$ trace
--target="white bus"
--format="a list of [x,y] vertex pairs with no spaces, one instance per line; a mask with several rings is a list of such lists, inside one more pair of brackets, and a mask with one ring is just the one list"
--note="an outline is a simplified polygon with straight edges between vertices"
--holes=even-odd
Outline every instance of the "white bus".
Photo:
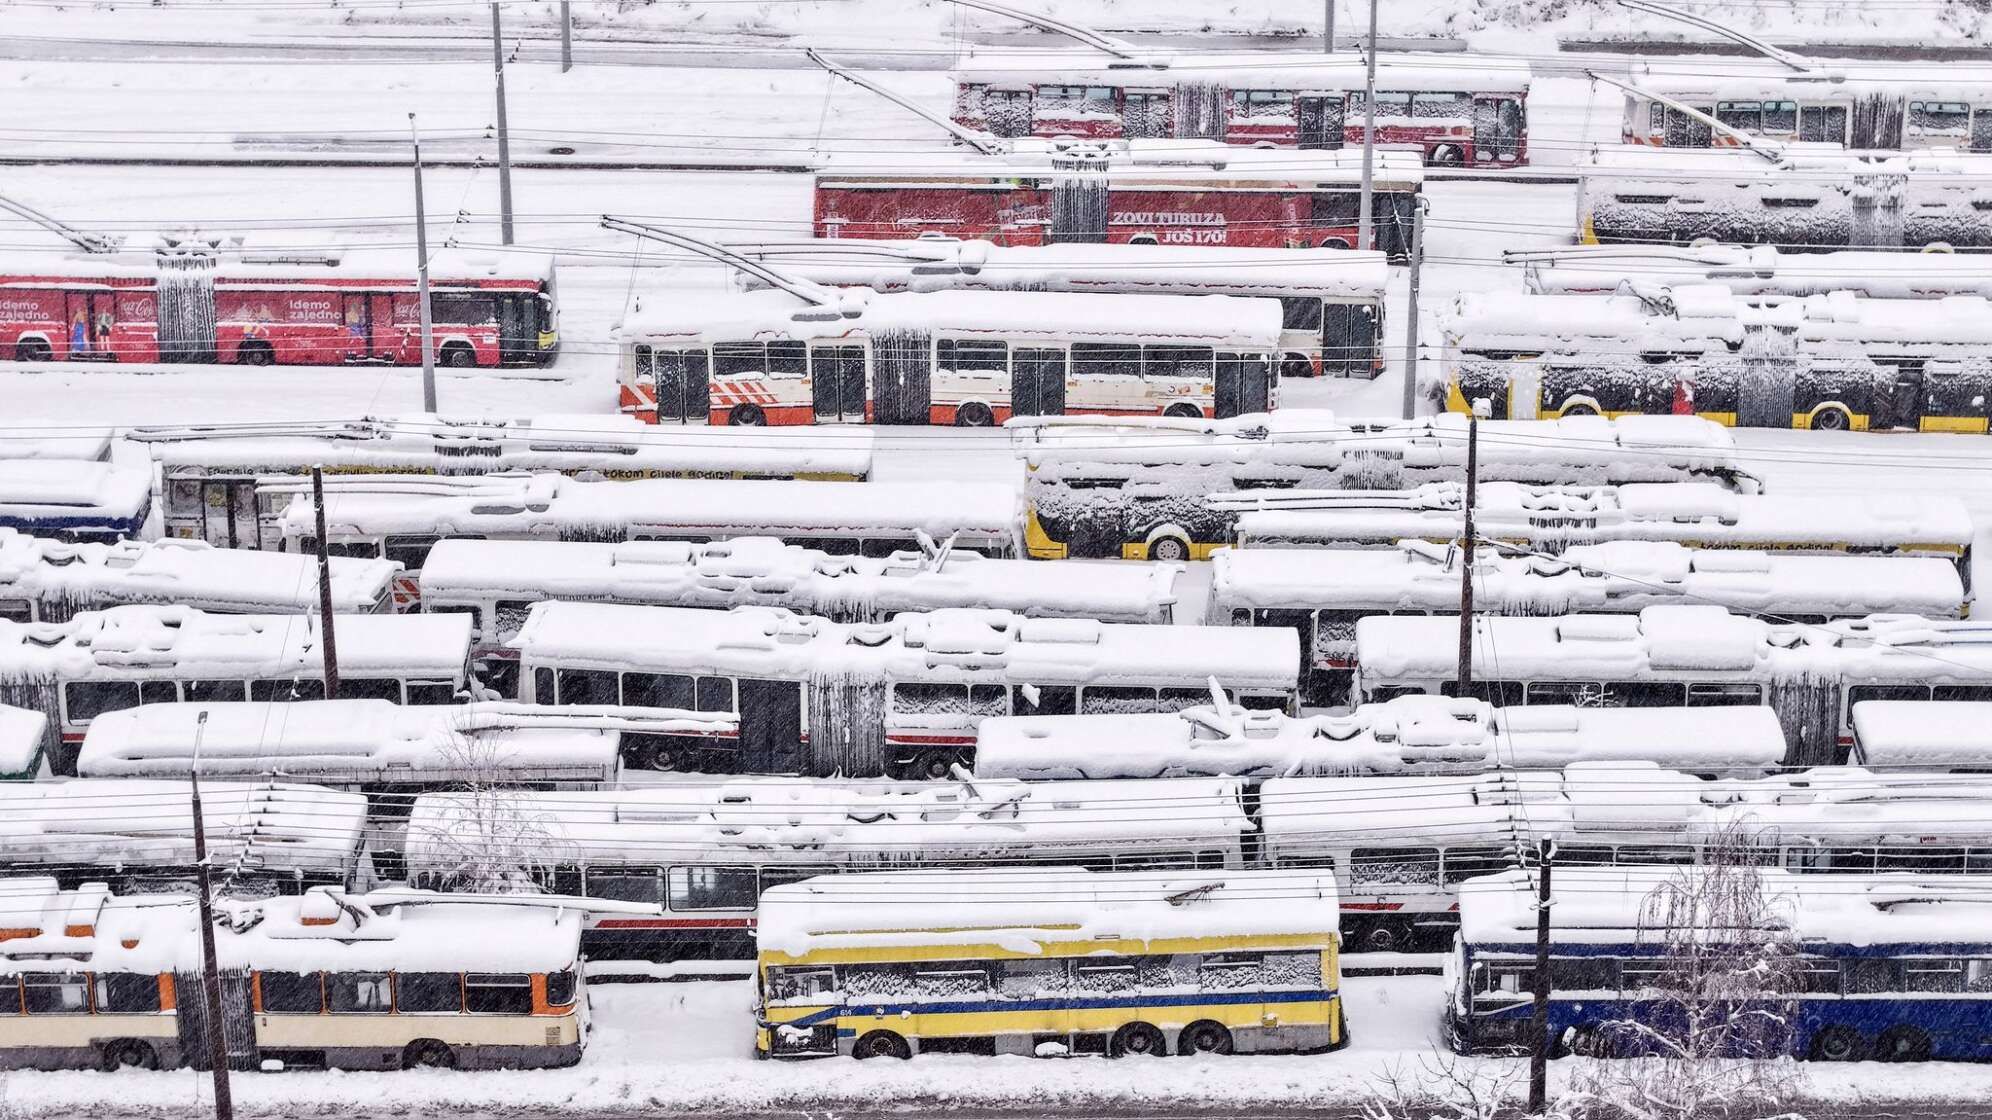
[[149,470],[99,461],[0,457],[0,529],[68,541],[114,542],[142,534],[152,509],[152,480]]
[[500,818],[533,822],[532,878],[556,893],[661,906],[665,912],[652,918],[611,915],[590,922],[583,944],[593,959],[751,960],[757,899],[768,887],[823,873],[887,868],[1079,865],[1101,869],[1241,867],[1251,829],[1236,780],[1222,779],[1138,782],[1023,783],[985,780],[943,784],[750,778],[703,784],[679,783],[587,793],[507,791],[497,795],[434,793],[417,798],[407,823],[406,863],[415,886],[458,889],[467,835],[476,836],[476,823]]
[[638,301],[618,330],[622,410],[644,422],[695,425],[919,424],[987,426],[1017,415],[1160,415],[1209,418],[1267,411],[1275,406],[1284,314],[1276,300],[1234,297],[955,290],[882,294],[847,288],[827,307],[778,289],[688,298],[681,290]]
[[1295,695],[1298,649],[1293,633],[1212,627],[1122,625],[1083,619],[1034,619],[999,610],[957,609],[902,614],[883,624],[843,624],[762,606],[720,611],[549,601],[534,606],[514,643],[520,651],[520,699],[537,704],[626,704],[738,714],[738,731],[711,737],[655,736],[630,761],[637,766],[732,773],[943,777],[972,756],[978,724],[989,715],[1169,711],[1208,702],[1217,687],[1248,707],[1288,709]]
[[[315,557],[289,556],[244,549],[223,549],[193,540],[123,541],[112,544],[64,544],[0,527],[0,618],[17,622],[60,622],[80,611],[135,604],[172,604],[220,613],[308,613],[320,608],[319,576]],[[340,614],[384,613],[391,610],[395,562],[341,558],[330,560],[332,606]]]
[[[186,782],[108,779],[89,781],[0,783],[1,874],[46,874],[70,890],[88,882],[109,883],[116,893],[193,893],[196,868],[189,788]],[[220,871],[217,888],[230,895],[297,893],[314,884],[348,885],[356,874],[367,834],[365,797],[312,785],[266,783],[206,782],[201,789],[205,838],[211,860]]]
[[623,418],[589,414],[561,414],[514,420],[452,419],[423,416],[356,419],[351,421],[140,427],[126,433],[126,438],[148,444],[160,468],[166,536],[199,539],[224,547],[276,550],[284,540],[277,520],[284,503],[280,498],[257,496],[258,482],[274,477],[306,477],[315,464],[328,476],[356,474],[473,475],[511,471],[543,471],[619,480],[657,477],[863,480],[872,466],[872,434],[859,430],[801,438],[795,433],[674,434],[668,438]]
[[1524,280],[1529,291],[1542,294],[1606,294],[1714,283],[1740,295],[1814,296],[1844,291],[1876,299],[1939,299],[1951,296],[1992,297],[1992,276],[1973,255],[1852,250],[1818,253],[1787,252],[1775,246],[1747,246],[1732,244],[1672,245],[1619,244],[1508,251],[1503,259],[1525,265]]
[[[1473,696],[1501,705],[1558,704],[1611,707],[1770,705],[1777,712],[1790,744],[1787,763],[1803,766],[1846,762],[1853,740],[1850,705],[1868,700],[1992,700],[1992,624],[1892,615],[1815,624],[1773,624],[1700,604],[1645,607],[1638,615],[1575,614],[1558,618],[1480,617],[1475,619]],[[1460,629],[1458,619],[1372,616],[1357,623],[1355,695],[1366,703],[1410,693],[1455,693]]]
[[[212,615],[180,606],[128,606],[80,613],[63,623],[0,623],[0,702],[42,712],[49,717],[45,748],[54,774],[74,775],[77,752],[93,719],[106,713],[153,703],[324,700],[324,640],[316,615]],[[379,699],[398,704],[448,704],[467,696],[475,684],[469,673],[470,625],[468,618],[349,615],[335,620],[341,699]]]
[[[1603,612],[1628,613],[1665,603],[1704,603],[1790,622],[1819,622],[1888,612],[1962,619],[1969,606],[1957,567],[1936,557],[1812,555],[1697,548],[1661,540],[1571,546],[1554,557],[1479,552],[1473,581],[1476,612],[1527,615]],[[1355,663],[1355,626],[1361,618],[1379,615],[1458,615],[1463,561],[1457,545],[1412,539],[1386,549],[1229,549],[1215,552],[1205,620],[1214,625],[1273,626],[1295,629],[1301,637],[1304,705],[1345,704]]]
[[[1175,561],[1204,558],[1233,540],[1234,509],[1208,501],[1215,494],[1241,490],[1290,504],[1324,491],[1365,490],[1464,478],[1468,425],[1465,416],[1441,415],[1411,421],[1343,419],[1326,410],[1287,410],[1271,415],[1205,423],[1164,420],[1101,422],[1083,420],[1012,422],[1014,446],[1027,467],[1025,542],[1032,558],[1105,557]],[[1593,417],[1548,424],[1481,423],[1478,450],[1479,477],[1532,483],[1589,484],[1700,480],[1752,492],[1758,481],[1740,465],[1731,433],[1707,421],[1684,417],[1638,417],[1614,420]]]
[[1373,378],[1383,371],[1384,299],[1388,276],[1386,255],[1377,251],[1099,243],[1022,246],[943,237],[902,241],[826,240],[729,245],[732,250],[816,283],[839,287],[864,287],[879,292],[967,290],[1237,296],[1279,299],[1282,310],[1281,377],[1325,375]]
[[1477,774],[1488,770],[1541,768],[1593,761],[1651,762],[1694,773],[1717,775],[1761,773],[1781,765],[1786,749],[1782,728],[1769,708],[1589,708],[1561,705],[1502,708],[1474,699],[1406,695],[1339,714],[1296,717],[1279,712],[1197,707],[1171,713],[999,717],[984,721],[979,731],[974,773],[978,779],[1050,780],[1163,778],[1232,775],[1255,779],[1315,775]]
[[[1958,72],[1954,64],[1923,62],[1863,63],[1829,73],[1799,74],[1755,72],[1696,67],[1693,74],[1642,75],[1642,88],[1690,107],[1745,135],[1862,150],[1956,149],[1977,152],[1992,151],[1992,99],[1975,75]],[[1626,92],[1621,136],[1625,144],[1662,148],[1734,147],[1740,141],[1649,95]]]
[[1854,741],[1850,760],[1860,766],[1883,770],[1904,769],[1964,771],[1992,771],[1992,700],[1941,700],[1918,698],[1908,699],[1868,699],[1849,704]]

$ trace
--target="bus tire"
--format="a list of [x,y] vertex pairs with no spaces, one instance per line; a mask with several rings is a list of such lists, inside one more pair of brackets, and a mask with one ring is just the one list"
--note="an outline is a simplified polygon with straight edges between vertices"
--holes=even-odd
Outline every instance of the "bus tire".
[[269,366],[275,364],[274,350],[267,341],[251,340],[239,344],[236,354],[236,360],[238,364],[253,366]]
[[157,1069],[159,1064],[157,1054],[151,1046],[144,1042],[132,1040],[114,1040],[103,1045],[99,1067],[106,1072],[113,1072],[122,1069]]
[[665,744],[652,741],[635,746],[629,752],[626,764],[632,768],[655,771],[669,771],[682,769],[677,753]]
[[1345,239],[1330,237],[1323,240],[1320,245],[1321,249],[1340,250],[1348,250],[1352,248],[1351,244]]
[[727,423],[731,426],[766,426],[765,412],[757,406],[743,403],[732,408],[728,415]]
[[1918,1028],[1903,1025],[1889,1028],[1878,1037],[1875,1048],[1875,1056],[1877,1060],[1889,1062],[1921,1062],[1930,1060],[1933,1046],[1928,1035]]
[[1399,952],[1408,950],[1411,940],[1408,930],[1389,922],[1377,921],[1364,932],[1358,942],[1359,949],[1368,952]]
[[913,780],[942,781],[950,779],[958,759],[953,750],[938,750],[919,753],[904,770],[905,778]]
[[1209,1020],[1201,1020],[1188,1025],[1179,1036],[1177,1051],[1178,1055],[1190,1055],[1204,1053],[1228,1055],[1234,1052],[1234,1041],[1230,1031],[1220,1024]]
[[988,406],[979,402],[969,402],[958,407],[955,416],[955,427],[988,427],[994,424],[993,414]]
[[853,1046],[852,1055],[854,1059],[865,1060],[876,1057],[890,1057],[902,1060],[910,1060],[912,1053],[909,1043],[900,1035],[892,1031],[878,1030],[862,1035]]
[[1114,1058],[1130,1056],[1160,1056],[1166,1054],[1166,1041],[1161,1031],[1150,1023],[1137,1021],[1125,1024],[1115,1031],[1110,1040],[1108,1056]]
[[441,364],[450,368],[468,368],[476,365],[476,357],[473,347],[461,342],[452,342],[444,345],[440,353]]
[[1164,417],[1202,419],[1204,413],[1198,406],[1184,403],[1176,403],[1167,407],[1163,413]]
[[404,1050],[402,1068],[456,1069],[458,1065],[457,1057],[452,1048],[440,1041],[430,1039],[411,1042]]
[[1429,165],[1437,167],[1460,167],[1465,162],[1463,152],[1456,144],[1441,144],[1435,146],[1428,161]]
[[1845,431],[1851,428],[1851,416],[1845,409],[1837,406],[1824,406],[1815,411],[1810,419],[1809,426],[1811,430],[1824,431]]
[[1148,544],[1148,559],[1157,562],[1180,563],[1189,562],[1191,550],[1189,542],[1181,537],[1168,535],[1156,538]]
[[52,353],[49,343],[42,339],[23,339],[16,344],[16,360],[27,362],[45,362],[52,360]]
[[1858,1031],[1846,1026],[1836,1025],[1822,1029],[1814,1038],[1809,1049],[1810,1059],[1817,1061],[1859,1061],[1865,1059],[1867,1050]]
[[1581,401],[1567,404],[1559,410],[1559,417],[1583,417],[1599,415],[1598,409],[1588,402]]

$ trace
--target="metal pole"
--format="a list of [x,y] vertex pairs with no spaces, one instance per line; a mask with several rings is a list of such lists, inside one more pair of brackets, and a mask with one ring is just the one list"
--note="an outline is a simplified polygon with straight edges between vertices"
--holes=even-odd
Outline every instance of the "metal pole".
[[1412,420],[1415,414],[1420,342],[1419,304],[1426,202],[1420,194],[1416,199],[1410,250],[1408,298],[1405,327],[1406,347],[1404,378],[1402,393],[1402,418]]
[[572,69],[572,29],[570,0],[561,0],[560,7],[561,31],[561,70],[564,74]]
[[327,700],[339,697],[339,676],[334,619],[329,568],[329,560],[322,467],[314,464],[311,471],[315,511],[320,589],[319,601],[323,646],[323,675],[324,695]]
[[1530,1091],[1528,1113],[1541,1116],[1547,1109],[1546,1075],[1549,1046],[1548,1029],[1550,922],[1552,901],[1551,880],[1555,852],[1553,839],[1542,838],[1538,847],[1539,890],[1537,905],[1537,932],[1532,1017],[1533,1042],[1530,1069]]
[[424,413],[434,415],[437,411],[437,394],[434,365],[433,328],[428,269],[429,257],[426,241],[426,219],[422,168],[415,114],[409,113],[413,147],[415,191],[416,234],[418,254],[418,292],[423,402]]
[[220,981],[215,941],[211,881],[198,776],[202,743],[209,712],[202,710],[198,715],[190,781],[191,803],[199,896],[198,908],[203,958],[203,995],[206,1008],[206,1041],[211,1069],[217,1120],[232,1120],[233,1114],[227,1050],[223,1028]]
[[1470,694],[1473,676],[1472,660],[1474,628],[1474,580],[1476,545],[1475,511],[1477,472],[1477,417],[1470,416],[1466,471],[1466,488],[1464,502],[1464,526],[1457,678],[1457,695],[1464,698]]
[[1325,10],[1325,24],[1323,46],[1324,53],[1332,53],[1334,49],[1336,10],[1336,0],[1324,0]]
[[508,246],[514,243],[514,219],[507,113],[507,103],[504,80],[505,66],[502,52],[500,4],[495,2],[491,4],[492,38],[496,96],[496,118],[500,167],[501,243]]
[[1370,0],[1368,23],[1363,148],[1358,239],[1358,249],[1367,250],[1374,247],[1372,209],[1376,90],[1375,85],[1378,0]]

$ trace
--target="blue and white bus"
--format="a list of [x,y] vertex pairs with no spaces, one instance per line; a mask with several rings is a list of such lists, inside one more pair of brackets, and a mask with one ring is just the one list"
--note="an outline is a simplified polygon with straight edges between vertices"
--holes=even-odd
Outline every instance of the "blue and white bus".
[[[1983,1060],[1992,1057],[1992,933],[1984,920],[1992,910],[1992,875],[1930,876],[1911,874],[1805,875],[1769,868],[1760,870],[1763,926],[1733,935],[1737,942],[1763,946],[1767,932],[1794,955],[1760,1005],[1790,1026],[1777,1041],[1784,1053],[1817,1061]],[[1665,1021],[1683,1007],[1678,980],[1695,980],[1669,946],[1681,944],[1680,931],[1655,928],[1647,901],[1668,884],[1704,872],[1687,868],[1570,868],[1554,871],[1547,1030],[1557,1053],[1633,1057],[1642,1051],[1641,1027],[1665,1034]],[[1444,1014],[1447,1039],[1459,1053],[1511,1052],[1529,1047],[1536,950],[1536,871],[1527,868],[1472,879],[1459,886],[1460,934],[1446,968],[1451,994]]]

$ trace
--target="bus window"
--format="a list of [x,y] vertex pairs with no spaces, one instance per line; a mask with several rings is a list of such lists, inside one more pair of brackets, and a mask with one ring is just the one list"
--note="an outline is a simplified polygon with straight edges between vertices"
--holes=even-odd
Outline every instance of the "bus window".
[[1081,991],[1104,992],[1123,992],[1135,990],[1138,986],[1138,958],[1119,957],[1100,961],[1079,960],[1075,966],[1075,987]]
[[570,969],[546,974],[546,1002],[551,1007],[562,1007],[574,1003],[577,996],[578,984],[577,973]]
[[997,988],[1000,994],[1008,996],[1031,997],[1041,993],[1063,992],[1071,988],[1066,959],[1018,958],[995,962],[998,971]]
[[804,999],[836,991],[834,971],[831,967],[792,966],[770,968],[768,972],[769,982],[769,998],[775,1000]]
[[1879,871],[1908,871],[1930,873],[1962,873],[1965,868],[1965,851],[1960,848],[1908,846],[1878,848],[1876,852],[1876,866]]
[[[1446,93],[1420,92],[1411,96],[1410,115],[1414,118],[1427,122],[1446,120],[1470,121],[1473,115],[1471,94],[1462,93]],[[1383,103],[1381,95],[1379,101]]]
[[98,973],[95,978],[95,1005],[98,1013],[155,1013],[161,1010],[160,985],[157,976],[149,974],[118,974]]
[[891,705],[894,712],[903,715],[941,715],[990,716],[1007,714],[1006,690],[1001,686],[923,683],[897,683],[892,686]]
[[1312,194],[1312,224],[1317,228],[1352,227],[1358,225],[1360,212],[1360,193],[1348,191],[1323,191]]
[[767,372],[770,377],[801,378],[807,375],[808,365],[807,343],[801,341],[779,340],[767,343]]
[[1212,693],[1208,687],[1159,688],[1156,708],[1158,712],[1170,713],[1210,704],[1212,700]]
[[911,542],[887,538],[868,538],[861,541],[859,553],[862,557],[878,559],[888,558],[898,552],[909,549]]
[[1314,331],[1320,329],[1323,318],[1323,301],[1317,296],[1286,296],[1280,298],[1282,310],[1282,329]]
[[439,538],[431,536],[403,536],[386,538],[384,553],[386,559],[400,563],[410,571],[420,570],[424,566],[427,557]]
[[1804,142],[1819,142],[1841,144],[1846,143],[1848,111],[1844,106],[1817,105],[1813,106],[1801,106],[1799,110],[1799,139]]
[[1076,713],[1076,687],[1060,685],[1018,684],[1015,689],[1014,710],[1017,715],[1067,715]]
[[661,867],[618,867],[607,870],[589,870],[586,879],[586,894],[590,897],[642,903],[662,903],[664,899]]
[[1072,348],[1072,376],[1081,380],[1091,377],[1139,377],[1141,370],[1139,347],[1112,343],[1075,343]]
[[0,620],[22,623],[33,622],[33,603],[25,599],[0,599]]
[[1201,987],[1208,989],[1238,989],[1256,986],[1262,982],[1264,955],[1256,952],[1225,952],[1204,954],[1197,963],[1197,981]]
[[300,973],[264,971],[258,975],[258,984],[261,995],[261,1010],[266,1013],[291,1013],[318,1014],[323,1011],[324,998],[322,974],[316,972]]
[[338,682],[338,699],[381,699],[397,704],[402,702],[401,681],[391,678],[356,678],[341,676]]
[[[1467,690],[1468,697],[1480,700],[1496,707],[1513,706],[1522,706],[1524,701],[1524,684],[1518,681],[1496,681],[1476,680],[1469,683]],[[1459,694],[1457,681],[1446,681],[1441,684],[1441,695],[1454,698]]]
[[483,325],[496,323],[496,300],[492,296],[467,294],[431,294],[431,314],[432,322],[439,325]]
[[1800,992],[1814,994],[1841,994],[1841,971],[1840,962],[1836,960],[1809,958],[1801,961],[1798,967],[1797,987]]
[[64,706],[67,722],[73,725],[86,723],[103,713],[131,708],[139,706],[139,683],[134,681],[77,681],[65,684],[63,690]]
[[1411,847],[1407,848],[1356,848],[1351,853],[1349,875],[1351,890],[1358,891],[1365,887],[1373,889],[1406,886],[1436,886],[1440,881],[1440,856],[1437,848]]
[[170,680],[148,680],[139,682],[140,696],[140,705],[179,702],[179,690],[177,682]]
[[701,677],[697,680],[695,710],[707,712],[732,712],[736,710],[735,698],[736,686],[733,678],[721,677]]
[[1852,995],[1886,993],[1895,988],[1895,963],[1891,960],[1866,958],[1842,962],[1845,985],[1845,994]]
[[1617,991],[1619,984],[1617,961],[1610,957],[1551,959],[1550,964],[1551,987],[1559,991]]
[[1686,685],[1686,706],[1754,706],[1762,703],[1762,685],[1750,683],[1724,683],[1697,682]]
[[1085,689],[1080,701],[1080,714],[1129,714],[1152,713],[1156,712],[1156,691],[1151,688],[1124,686],[1090,686]]
[[395,1007],[399,1013],[427,1012],[432,1013],[460,1013],[464,1008],[462,977],[454,972],[402,972],[395,975]]
[[1584,707],[1606,707],[1604,686],[1596,682],[1576,681],[1536,681],[1527,683],[1526,693],[1528,705],[1544,705],[1557,704]]
[[1115,93],[1112,86],[1038,85],[1035,89],[1037,109],[1044,113],[1096,113],[1111,114],[1115,112]]
[[985,962],[933,961],[920,963],[912,968],[915,991],[921,996],[934,997],[948,997],[987,994],[992,988],[991,970]]
[[1762,131],[1763,119],[1762,103],[1755,101],[1737,101],[1735,102],[1719,102],[1716,107],[1716,117],[1722,123],[1732,128],[1749,132]]
[[752,910],[757,900],[757,879],[755,869],[751,867],[671,867],[669,874],[669,909],[675,910]]
[[454,702],[457,697],[457,687],[453,681],[428,682],[408,681],[405,685],[407,704],[445,704]]
[[1469,878],[1496,873],[1507,869],[1512,865],[1507,848],[1495,846],[1449,847],[1443,853],[1442,884],[1452,886]]
[[465,614],[469,616],[472,623],[473,632],[483,635],[483,613],[480,607],[470,604],[455,604],[435,602],[432,597],[425,597],[423,608],[426,613],[435,614]]
[[999,341],[943,340],[937,344],[937,368],[965,372],[984,372],[1007,373],[1010,365],[1008,343]]
[[1143,375],[1150,378],[1166,377],[1208,379],[1215,375],[1215,352],[1211,348],[1151,345],[1143,348]]
[[1992,992],[1992,960],[1980,959],[1964,961],[1966,972],[1966,990],[1973,993]]
[[472,1013],[528,1015],[533,1011],[531,978],[529,974],[487,974],[471,973],[464,976],[463,987],[465,1009]]
[[533,672],[533,702],[542,705],[552,705],[556,703],[555,671],[549,668],[536,668]]
[[329,1008],[334,1013],[386,1014],[392,1011],[392,998],[390,974],[383,972],[328,973],[326,984]]
[[500,600],[495,604],[494,611],[497,634],[484,634],[485,641],[508,641],[516,636],[528,617],[534,601],[516,600]]
[[250,683],[249,697],[252,701],[271,702],[292,702],[324,699],[324,683],[322,678],[301,678],[256,680]]
[[29,973],[22,976],[23,1010],[32,1015],[87,1014],[90,1010],[87,976],[80,973]]
[[1292,115],[1295,95],[1287,91],[1277,90],[1234,90],[1231,94],[1231,116],[1242,118],[1283,117]]
[[1933,134],[1962,136],[1968,131],[1970,108],[1965,103],[1911,101],[1908,106],[1907,129],[1912,136]]
[[685,709],[691,710],[695,704],[694,679],[690,675],[630,672],[623,676],[623,702],[631,705]]
[[1992,700],[1992,686],[1938,685],[1932,688],[1932,699],[1938,701],[1968,701],[1981,702]]
[[1763,103],[1762,130],[1767,133],[1780,134],[1789,134],[1797,130],[1797,103],[1790,101],[1767,101]]
[[1847,689],[1847,700],[1849,705],[1860,702],[1885,700],[1896,701],[1928,701],[1931,697],[1930,686],[1916,685],[1857,685]]
[[1650,707],[1678,707],[1684,704],[1685,686],[1677,682],[1638,681],[1616,683],[1608,686],[1606,706],[1635,708]]
[[614,671],[560,668],[558,672],[559,703],[563,705],[615,705],[619,703],[618,675]]
[[767,368],[767,356],[765,344],[757,342],[719,342],[712,345],[712,376],[716,379],[721,378],[756,377],[765,375]]

